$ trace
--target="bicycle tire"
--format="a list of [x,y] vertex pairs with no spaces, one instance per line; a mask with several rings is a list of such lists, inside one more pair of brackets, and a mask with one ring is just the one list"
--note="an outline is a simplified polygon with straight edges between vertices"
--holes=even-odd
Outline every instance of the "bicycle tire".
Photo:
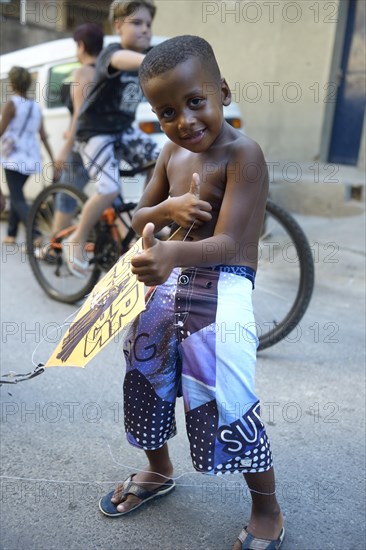
[[[265,228],[259,244],[259,262],[256,283],[256,289],[253,294],[253,301],[257,332],[259,339],[258,352],[274,345],[287,337],[297,327],[297,334],[290,341],[294,342],[298,340],[299,329],[301,334],[301,328],[299,324],[307,309],[312,295],[314,284],[314,263],[312,251],[307,238],[301,227],[291,214],[269,199],[266,206]],[[296,254],[288,253],[292,246]]]
[[[79,215],[87,197],[83,192],[73,186],[65,184],[53,184],[46,188],[36,197],[30,210],[27,222],[27,248],[30,265],[36,280],[49,297],[60,302],[72,304],[84,298],[92,289],[100,277],[101,267],[90,259],[90,269],[86,279],[79,279],[70,273],[62,258],[62,241],[58,244],[54,244],[53,234],[53,222],[56,196],[62,193],[76,203],[72,215],[73,224],[77,225]],[[87,243],[95,243],[97,230],[94,228]],[[41,241],[41,246],[34,242]],[[93,250],[93,244],[89,247]]]

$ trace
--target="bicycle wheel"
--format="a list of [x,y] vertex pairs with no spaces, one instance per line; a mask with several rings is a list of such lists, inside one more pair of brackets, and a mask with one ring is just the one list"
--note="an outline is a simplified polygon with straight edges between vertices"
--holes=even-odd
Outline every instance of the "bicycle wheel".
[[307,239],[302,229],[293,217],[281,207],[269,200],[267,201],[264,229],[259,245],[259,261],[253,297],[253,306],[259,340],[258,351],[272,346],[288,336],[297,327],[297,334],[291,337],[291,341],[295,341],[301,328],[297,326],[302,318],[310,302],[314,284],[314,263],[311,249]]
[[[31,268],[39,284],[50,297],[58,301],[66,303],[74,303],[82,299],[92,290],[100,275],[100,265],[94,261],[95,244],[97,229],[93,229],[87,240],[84,254],[88,259],[90,265],[86,279],[79,279],[70,273],[63,259],[62,243],[74,230],[77,225],[82,208],[88,197],[84,193],[72,186],[61,184],[55,184],[46,188],[36,197],[29,214],[27,225],[27,249]],[[71,211],[67,218],[67,227],[54,235],[54,219],[56,198],[60,197],[68,202]]]

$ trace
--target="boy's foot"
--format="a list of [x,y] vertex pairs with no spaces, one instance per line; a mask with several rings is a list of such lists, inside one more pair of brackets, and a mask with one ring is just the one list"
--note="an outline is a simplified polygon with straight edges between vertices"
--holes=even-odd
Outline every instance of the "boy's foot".
[[286,529],[282,528],[278,538],[274,540],[265,539],[261,539],[249,534],[246,527],[245,527],[238,536],[241,546],[239,547],[241,550],[245,549],[254,550],[278,550],[280,547],[283,541]]
[[15,244],[16,242],[16,237],[11,236],[7,236],[2,240],[3,244]]
[[35,236],[33,239],[33,247],[35,248],[39,248],[43,246],[43,240],[42,236]]
[[85,279],[88,274],[89,261],[81,259],[77,257],[78,248],[80,248],[80,245],[70,240],[66,241],[65,239],[62,244],[62,254],[63,260],[68,269],[71,274],[80,279]]
[[75,258],[71,260],[68,255],[67,252],[63,254],[63,258],[66,265],[71,274],[80,279],[86,279],[88,273],[87,269],[89,265],[88,261],[83,262]]
[[270,515],[256,516],[252,514],[250,521],[240,533],[233,547],[233,550],[251,549],[276,550],[281,547],[285,532],[283,525],[283,517],[281,512]]
[[126,479],[123,483],[118,485],[116,489],[101,499],[99,503],[100,510],[106,515],[113,517],[118,517],[126,514],[138,508],[146,502],[155,498],[163,496],[171,492],[175,487],[175,482],[171,479],[161,475],[150,472],[141,472],[138,474],[133,474]]

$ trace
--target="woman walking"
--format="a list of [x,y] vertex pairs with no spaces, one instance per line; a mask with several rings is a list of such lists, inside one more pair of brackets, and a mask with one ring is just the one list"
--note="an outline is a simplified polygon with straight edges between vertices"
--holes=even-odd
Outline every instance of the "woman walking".
[[29,175],[41,172],[42,168],[40,146],[38,135],[43,143],[53,164],[53,155],[44,129],[41,110],[35,101],[26,97],[32,81],[30,73],[24,68],[15,66],[9,71],[9,79],[13,94],[3,106],[0,125],[1,147],[1,163],[4,169],[10,196],[10,208],[7,235],[3,242],[7,244],[15,243],[20,220],[25,225],[29,208],[24,196],[23,189]]

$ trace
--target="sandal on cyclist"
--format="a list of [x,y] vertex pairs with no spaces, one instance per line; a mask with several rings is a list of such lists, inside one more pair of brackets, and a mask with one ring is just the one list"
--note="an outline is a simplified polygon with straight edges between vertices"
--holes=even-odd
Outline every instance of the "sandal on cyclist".
[[80,279],[85,279],[88,274],[87,270],[89,266],[89,261],[81,261],[74,257],[71,261],[70,255],[68,254],[67,247],[63,247],[62,254],[63,260],[68,269],[71,274]]
[[54,250],[53,249],[46,246],[42,246],[44,247],[34,247],[33,254],[35,258],[49,264],[54,264],[57,262],[58,258],[58,253]]

